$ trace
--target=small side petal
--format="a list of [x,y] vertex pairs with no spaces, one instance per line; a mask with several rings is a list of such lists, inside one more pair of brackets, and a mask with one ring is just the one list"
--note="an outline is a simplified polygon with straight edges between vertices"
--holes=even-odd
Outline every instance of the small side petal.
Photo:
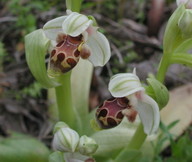
[[56,40],[57,35],[62,32],[62,24],[67,17],[68,16],[62,16],[57,18],[56,18],[47,22],[43,27],[43,29],[47,38],[51,40]]
[[81,34],[92,24],[92,20],[89,20],[87,16],[74,12],[72,12],[65,20],[62,24],[62,28],[64,33],[69,35],[73,37],[75,37]]
[[155,133],[158,129],[160,121],[160,115],[159,108],[157,104],[152,98],[145,94],[142,94],[141,99],[138,99],[137,105],[134,106],[135,110],[137,111],[139,115],[141,120],[144,127],[144,132],[149,135]]
[[144,89],[141,85],[139,78],[135,74],[131,73],[128,73],[124,74],[120,74],[114,75],[111,79],[109,83],[109,90],[111,93],[113,97],[125,97],[139,91],[144,91]]
[[91,54],[89,58],[87,59],[95,66],[104,66],[109,60],[111,56],[110,46],[108,41],[106,37],[101,33],[97,31],[98,32],[96,32],[88,37],[88,42],[87,40],[86,45],[88,45],[91,50]]

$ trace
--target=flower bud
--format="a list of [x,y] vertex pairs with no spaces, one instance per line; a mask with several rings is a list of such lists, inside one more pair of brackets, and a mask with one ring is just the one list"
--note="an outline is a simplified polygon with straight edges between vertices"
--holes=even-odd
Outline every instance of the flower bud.
[[146,89],[147,92],[149,96],[151,96],[158,104],[160,108],[161,108],[165,107],[169,100],[169,93],[166,87],[160,82],[154,78],[148,78],[147,81],[149,85]]
[[56,150],[63,152],[73,152],[75,151],[77,146],[79,142],[79,136],[77,132],[69,128],[66,128],[64,127],[60,129],[55,133],[53,140],[53,148]]
[[87,135],[83,135],[80,139],[78,149],[79,147],[79,152],[84,155],[90,155],[94,153],[95,153],[96,149],[97,151],[98,146],[94,139],[91,138],[86,136]]
[[182,35],[184,38],[188,38],[192,36],[192,27],[191,29],[192,21],[192,10],[186,10],[180,18],[178,22],[178,25],[182,33]]
[[55,126],[54,125],[53,133],[55,134],[59,129],[64,128],[68,128],[69,127],[66,123],[62,122],[57,122]]

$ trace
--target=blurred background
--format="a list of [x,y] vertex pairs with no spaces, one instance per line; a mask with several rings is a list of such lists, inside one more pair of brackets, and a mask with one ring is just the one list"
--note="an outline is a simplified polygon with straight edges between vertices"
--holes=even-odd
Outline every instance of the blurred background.
[[[43,89],[40,84],[36,82],[28,68],[25,57],[24,40],[24,36],[36,29],[41,28],[48,21],[56,17],[64,15],[66,10],[65,1],[61,0],[8,0],[1,0],[0,3],[0,136],[9,137],[9,130],[28,134],[42,140],[48,147],[52,138],[52,126],[48,109],[50,102],[48,98],[47,90]],[[91,15],[95,17],[100,27],[100,31],[106,35],[110,42],[112,53],[112,57],[105,67],[101,68],[95,68],[93,73],[90,96],[90,109],[97,107],[102,101],[110,96],[107,86],[111,76],[118,73],[131,72],[134,67],[136,67],[138,76],[144,81],[149,73],[155,74],[162,54],[162,40],[167,21],[177,6],[174,0],[84,0],[82,5],[81,12],[87,15]],[[192,151],[192,124],[178,139],[174,147],[169,147],[160,154],[158,158],[165,160],[170,158],[172,155],[180,157],[185,157],[188,153]],[[180,65],[172,65],[168,71],[165,83],[169,90],[192,82],[192,70]]]

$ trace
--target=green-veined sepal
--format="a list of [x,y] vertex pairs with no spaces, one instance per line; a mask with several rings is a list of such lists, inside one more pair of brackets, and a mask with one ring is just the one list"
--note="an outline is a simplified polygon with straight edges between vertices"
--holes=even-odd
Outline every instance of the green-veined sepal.
[[25,41],[26,57],[27,63],[32,73],[35,78],[43,87],[48,88],[55,87],[61,84],[48,77],[46,67],[45,60],[45,56],[47,52],[47,50],[49,46],[50,41],[46,37],[42,29],[39,29],[29,34],[25,37]]

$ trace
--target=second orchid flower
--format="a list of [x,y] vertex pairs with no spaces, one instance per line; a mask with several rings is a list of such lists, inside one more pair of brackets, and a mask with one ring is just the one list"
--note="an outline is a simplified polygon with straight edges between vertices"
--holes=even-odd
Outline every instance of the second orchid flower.
[[142,86],[138,77],[135,73],[135,71],[132,73],[118,74],[112,77],[109,84],[109,90],[114,98],[105,101],[97,110],[96,114],[97,120],[99,124],[102,128],[111,128],[117,126],[122,120],[124,116],[126,116],[130,122],[134,122],[135,119],[137,114],[138,114],[144,127],[144,132],[147,134],[151,134],[156,132],[159,126],[160,118],[159,108],[158,105],[154,99],[153,99],[145,93],[145,90]]

